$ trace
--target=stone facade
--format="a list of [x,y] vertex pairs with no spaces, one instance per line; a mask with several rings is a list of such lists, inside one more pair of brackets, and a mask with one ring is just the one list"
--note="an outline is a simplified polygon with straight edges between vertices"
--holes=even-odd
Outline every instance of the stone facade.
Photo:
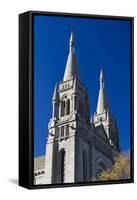
[[35,158],[34,159],[34,184],[39,185],[37,184],[41,184],[42,179],[45,179],[45,156],[40,156]]
[[67,62],[63,80],[57,84],[56,84],[54,92],[52,101],[53,107],[52,117],[50,120],[48,127],[49,132],[47,142],[46,148],[45,169],[45,173],[43,177],[34,183],[38,184],[51,184],[62,183],[85,182],[97,179],[100,172],[105,169],[111,168],[115,158],[115,155],[119,152],[118,131],[116,121],[110,111],[107,99],[105,92],[103,71],[101,70],[99,81],[100,81],[100,87],[98,101],[97,106],[97,110],[94,114],[92,118],[90,118],[90,107],[88,93],[86,88],[80,79],[77,61],[74,50],[74,36],[71,32],[70,42],[69,44],[70,48]]

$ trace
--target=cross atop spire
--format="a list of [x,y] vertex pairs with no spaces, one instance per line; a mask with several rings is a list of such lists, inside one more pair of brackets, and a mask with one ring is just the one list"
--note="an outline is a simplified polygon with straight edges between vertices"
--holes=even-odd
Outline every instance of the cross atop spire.
[[74,45],[75,43],[74,38],[74,34],[72,30],[71,32],[69,44],[69,53],[68,57],[65,71],[63,81],[65,81],[70,80],[70,79],[75,77],[75,75],[78,79],[79,75],[78,70],[77,61],[74,51]]

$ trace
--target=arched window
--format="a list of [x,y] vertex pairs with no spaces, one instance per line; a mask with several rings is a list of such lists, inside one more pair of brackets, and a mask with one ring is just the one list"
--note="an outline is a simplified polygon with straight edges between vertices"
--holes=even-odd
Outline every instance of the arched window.
[[60,160],[61,164],[60,162],[61,166],[60,164],[61,168],[61,175],[60,179],[61,183],[64,183],[65,177],[65,151],[64,150],[65,149],[61,150],[60,155]]
[[83,152],[83,181],[86,182],[87,180],[87,154],[85,150]]
[[68,138],[69,134],[69,125],[66,125],[66,135]]
[[64,137],[64,126],[61,126],[61,137]]
[[61,104],[61,116],[64,116],[65,114],[65,101],[62,101]]
[[70,102],[69,98],[66,102],[66,115],[69,115],[70,113]]
[[58,138],[59,138],[59,135],[60,127],[57,127],[56,129],[56,133],[55,137]]

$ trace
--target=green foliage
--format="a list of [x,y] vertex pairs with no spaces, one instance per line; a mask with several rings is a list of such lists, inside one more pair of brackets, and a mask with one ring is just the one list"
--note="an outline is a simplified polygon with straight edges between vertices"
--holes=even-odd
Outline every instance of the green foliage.
[[116,159],[114,165],[113,165],[111,170],[107,170],[102,172],[99,177],[99,180],[105,181],[108,180],[117,180],[126,179],[130,179],[130,154],[128,153],[124,153],[126,154],[119,154],[119,155]]

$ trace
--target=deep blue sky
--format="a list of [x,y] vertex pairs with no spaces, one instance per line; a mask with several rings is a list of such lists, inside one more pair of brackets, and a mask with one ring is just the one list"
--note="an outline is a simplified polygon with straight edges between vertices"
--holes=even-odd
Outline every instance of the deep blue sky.
[[70,31],[73,29],[75,37],[75,50],[78,62],[78,66],[81,80],[87,88],[90,100],[90,109],[91,113],[95,112],[97,103],[99,88],[99,72],[101,67],[103,68],[105,79],[106,92],[108,97],[111,111],[117,119],[120,135],[120,145],[122,150],[129,150],[130,146],[130,22],[118,20],[75,18],[70,17],[40,16],[35,16],[34,19],[34,156],[39,156],[45,154],[45,149],[48,131],[48,123],[52,114],[52,97],[55,85],[59,81],[63,79],[64,72],[69,49],[69,45]]

